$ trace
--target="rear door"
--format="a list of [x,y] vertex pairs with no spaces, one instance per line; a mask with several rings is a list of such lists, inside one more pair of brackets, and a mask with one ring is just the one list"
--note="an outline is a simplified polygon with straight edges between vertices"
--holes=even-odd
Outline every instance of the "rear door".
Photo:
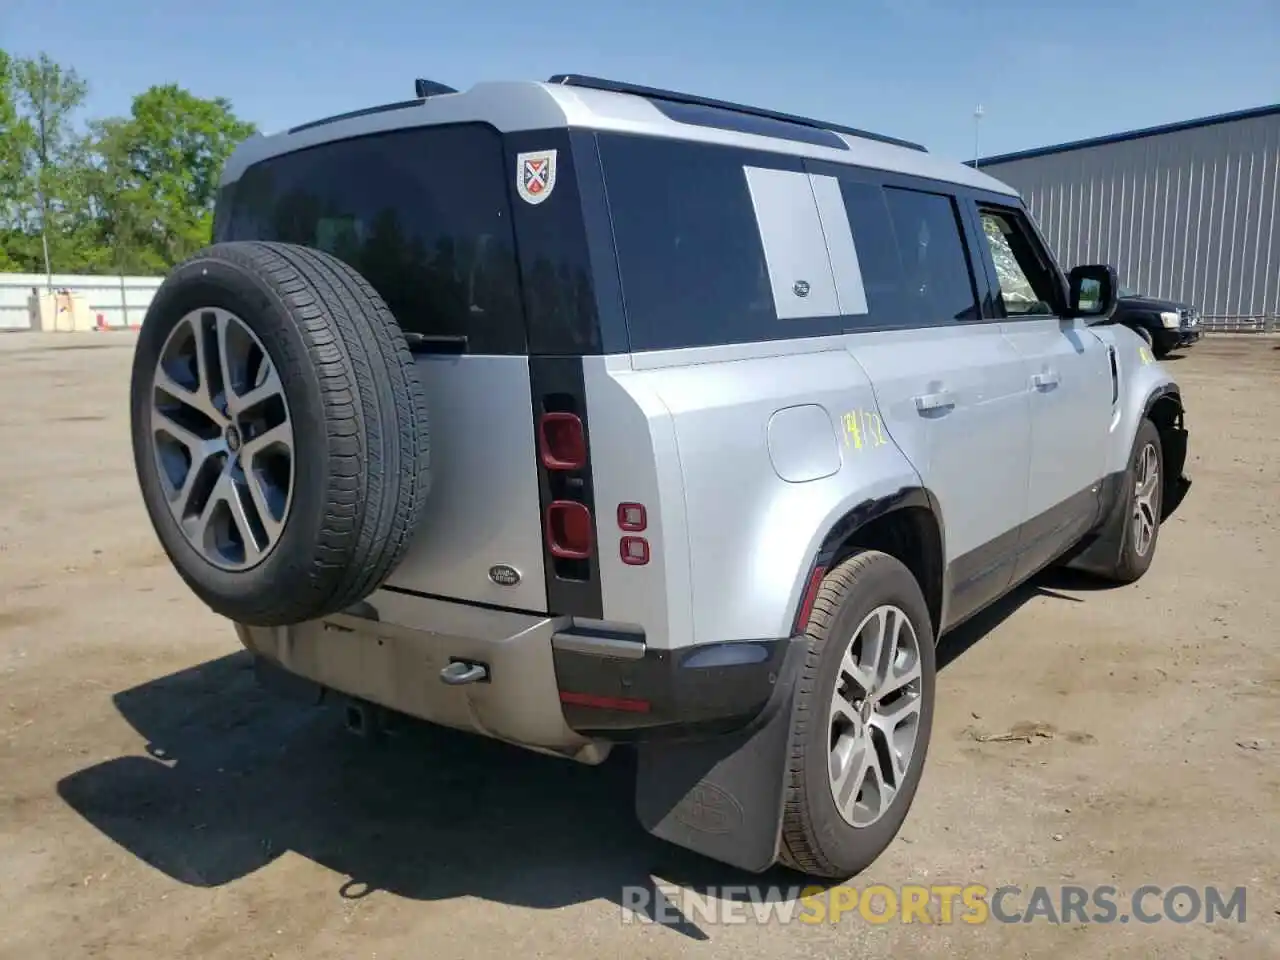
[[978,203],[976,212],[985,242],[982,254],[997,285],[997,305],[1004,315],[1003,331],[1023,358],[1025,383],[1031,405],[1032,433],[1028,490],[1016,578],[1021,578],[1034,572],[1081,537],[1097,518],[1099,482],[1104,473],[1112,409],[1112,384],[1109,350],[1080,319],[1065,318],[1065,294],[1059,273],[1026,213],[1012,206]]
[[961,618],[999,594],[1010,584],[1025,500],[1030,433],[1030,415],[1022,359],[980,308],[980,294],[986,291],[985,274],[974,271],[957,198],[931,185],[875,173],[834,168],[856,247],[867,309],[849,319],[848,348],[866,371],[874,387],[884,429],[906,453],[939,503],[945,530],[945,550],[951,587],[949,622]]
[[[385,299],[413,348],[429,404],[431,484],[426,517],[406,558],[390,578],[387,586],[422,594],[534,611],[547,610],[540,486],[528,350],[512,204],[515,164],[501,135],[485,125],[469,124],[408,129],[336,141],[266,160],[249,168],[234,189],[233,214],[221,239],[282,240],[329,251],[355,267]],[[526,204],[545,220],[572,203],[572,182],[539,175],[537,203]],[[546,257],[540,263],[550,278],[537,281],[540,303],[556,302],[558,264]],[[494,566],[516,571],[517,578],[489,576]]]

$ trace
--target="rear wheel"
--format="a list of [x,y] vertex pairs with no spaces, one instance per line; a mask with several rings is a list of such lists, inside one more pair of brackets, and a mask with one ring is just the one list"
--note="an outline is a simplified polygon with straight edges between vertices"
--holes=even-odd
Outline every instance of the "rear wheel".
[[869,550],[852,556],[829,574],[824,581],[806,631],[810,647],[798,687],[784,810],[782,858],[787,865],[816,877],[843,880],[863,870],[875,860],[897,834],[913,800],[926,757],[931,730],[935,683],[934,635],[925,600],[913,575],[901,562],[886,554]]
[[382,300],[355,271],[326,253],[282,243],[227,243],[208,248],[174,270],[158,290],[145,318],[135,353],[131,382],[131,412],[135,467],[148,515],[172,563],[194,592],[218,613],[245,624],[268,626],[301,622],[345,609],[376,589],[399,561],[423,512],[428,485],[426,400],[402,333]]

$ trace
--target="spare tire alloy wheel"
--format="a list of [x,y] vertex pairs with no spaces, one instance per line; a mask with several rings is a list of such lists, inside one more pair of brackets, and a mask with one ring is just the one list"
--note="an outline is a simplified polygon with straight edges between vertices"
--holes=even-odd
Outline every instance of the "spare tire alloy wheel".
[[243,570],[260,563],[278,543],[290,506],[295,468],[293,435],[288,403],[278,374],[259,338],[238,316],[224,309],[200,309],[183,316],[162,346],[155,374],[151,416],[156,464],[174,518],[190,545],[211,564],[223,570]]
[[235,242],[212,245],[173,270],[155,294],[139,335],[131,378],[131,415],[135,470],[149,517],[166,554],[190,588],[215,612],[245,625],[270,627],[315,620],[349,608],[379,588],[402,559],[423,517],[429,486],[426,396],[403,334],[384,301],[352,267],[321,251],[283,243]]

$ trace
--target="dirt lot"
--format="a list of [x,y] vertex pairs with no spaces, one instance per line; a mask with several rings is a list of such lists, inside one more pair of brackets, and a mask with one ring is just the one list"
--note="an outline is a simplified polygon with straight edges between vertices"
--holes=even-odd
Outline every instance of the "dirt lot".
[[[1144,884],[1247,887],[1246,923],[870,925],[854,912],[834,924],[715,924],[696,914],[670,923],[623,924],[623,886],[661,884],[696,890],[751,880],[648,838],[632,819],[626,762],[591,770],[450,733],[416,728],[377,750],[343,732],[337,713],[278,703],[257,690],[231,630],[191,597],[159,552],[134,488],[126,425],[130,334],[0,337],[0,866],[0,958],[85,956],[382,958],[647,957],[867,957],[1280,957],[1280,472],[1280,341],[1213,339],[1173,362],[1189,404],[1194,488],[1162,533],[1156,565],[1139,585],[1106,591],[1060,574],[1046,576],[944,642],[935,735],[922,788],[901,837],[855,884],[1117,885],[1123,896]],[[1029,739],[986,739],[1016,728]]]

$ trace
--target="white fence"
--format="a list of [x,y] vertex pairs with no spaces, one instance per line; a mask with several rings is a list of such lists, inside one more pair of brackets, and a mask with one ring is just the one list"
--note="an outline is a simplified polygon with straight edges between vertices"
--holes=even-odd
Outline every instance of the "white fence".
[[[53,274],[51,287],[54,292],[67,291],[84,299],[91,315],[109,327],[135,326],[141,323],[146,310],[162,280],[158,277]],[[31,328],[30,299],[33,294],[42,295],[49,291],[49,278],[43,274],[22,274],[0,273],[0,331],[26,330]]]

